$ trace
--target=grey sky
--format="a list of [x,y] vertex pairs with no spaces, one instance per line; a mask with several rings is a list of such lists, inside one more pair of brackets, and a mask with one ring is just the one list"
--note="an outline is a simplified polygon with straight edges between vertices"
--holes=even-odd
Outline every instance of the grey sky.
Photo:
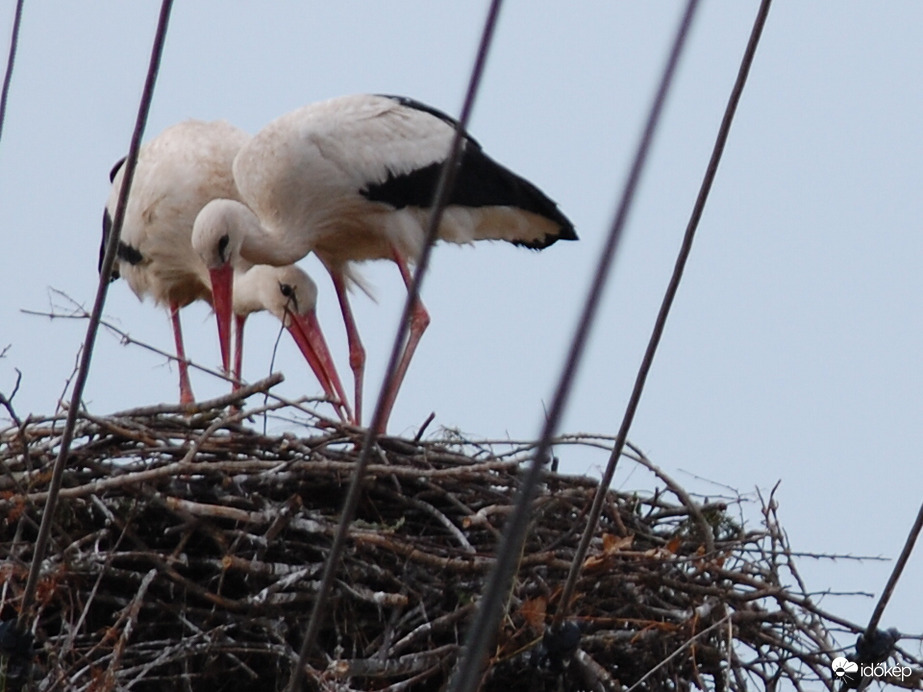
[[[923,141],[922,7],[920,3],[779,2],[773,7],[691,260],[630,437],[652,460],[694,490],[716,496],[728,491],[693,475],[749,493],[780,483],[781,516],[796,550],[897,556],[923,495],[923,391],[921,298]],[[392,417],[391,432],[410,433],[434,410],[437,423],[479,437],[535,437],[551,390],[679,13],[679,3],[541,2],[514,0],[506,4],[470,128],[489,154],[539,185],[574,222],[582,240],[535,253],[497,244],[438,248],[422,294],[432,317]],[[20,413],[52,414],[87,324],[22,315],[20,309],[47,310],[52,286],[89,307],[95,290],[100,223],[111,164],[127,152],[159,4],[95,0],[81,3],[28,3],[0,154],[0,276],[0,347],[11,345],[0,365],[0,391],[10,392],[18,367],[24,378],[14,403]],[[306,103],[357,91],[404,94],[457,114],[486,8],[477,3],[238,3],[203,1],[176,4],[146,138],[187,117],[224,118],[253,133],[275,116]],[[615,433],[677,250],[758,4],[738,1],[704,3],[681,67],[602,310],[562,431]],[[160,358],[102,333],[85,397],[97,414],[177,398],[177,373]],[[383,262],[363,269],[379,303],[357,295],[353,304],[369,351],[367,399],[374,396],[404,296],[397,269]],[[112,285],[105,314],[136,338],[168,350],[172,343],[166,313],[139,301],[122,282]],[[881,592],[892,565],[801,562],[811,589]],[[915,555],[882,624],[919,632],[923,557]],[[305,261],[320,290],[319,315],[344,378],[349,382],[345,340],[330,283],[315,261]],[[183,313],[190,357],[213,367],[220,359],[208,308],[198,306]],[[252,320],[244,371],[251,380],[266,375],[278,325],[268,316]],[[283,339],[277,363],[289,394],[314,394],[320,389],[292,344]],[[872,599],[827,599],[823,606],[860,623],[869,619]],[[561,449],[565,471],[596,474],[605,457]],[[225,384],[194,373],[193,385],[200,398],[225,392]],[[650,483],[624,465],[615,483],[627,488]],[[14,13],[12,1],[2,9],[4,42]]]

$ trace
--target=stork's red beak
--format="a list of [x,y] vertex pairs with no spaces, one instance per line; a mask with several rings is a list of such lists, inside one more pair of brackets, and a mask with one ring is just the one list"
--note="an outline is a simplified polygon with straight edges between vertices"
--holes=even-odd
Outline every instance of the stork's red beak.
[[231,320],[233,301],[233,270],[229,262],[209,271],[212,291],[212,305],[216,316],[223,368],[225,372],[229,372],[230,366],[231,334]]
[[332,399],[339,401],[348,421],[354,422],[353,415],[332,358],[313,310],[305,315],[297,315],[288,311],[289,323],[288,328],[296,343],[320,382],[327,396]]

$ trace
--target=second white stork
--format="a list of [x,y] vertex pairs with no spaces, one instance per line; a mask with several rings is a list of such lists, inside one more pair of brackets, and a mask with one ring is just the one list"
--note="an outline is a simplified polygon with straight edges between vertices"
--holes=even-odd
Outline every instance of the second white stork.
[[[317,291],[316,284],[304,271],[293,265],[278,267],[256,265],[246,270],[236,271],[234,279],[233,306],[236,326],[235,351],[233,374],[236,383],[241,381],[244,323],[252,313],[265,310],[274,315],[291,334],[296,344],[314,372],[326,394],[345,420],[351,420],[352,414],[348,405],[344,390],[315,313]],[[208,211],[221,201],[208,204],[199,217],[206,218]]]
[[[302,107],[271,122],[241,149],[234,162],[234,176],[242,201],[257,215],[255,220],[197,229],[192,242],[212,272],[213,291],[230,292],[217,287],[217,269],[237,252],[248,262],[280,266],[293,263],[314,250],[331,274],[346,327],[356,388],[354,414],[360,417],[365,354],[347,297],[348,263],[373,259],[387,259],[395,261],[405,284],[410,284],[410,265],[421,252],[436,185],[458,124],[446,114],[408,98],[356,94]],[[539,251],[559,240],[576,240],[573,225],[547,196],[533,184],[491,159],[474,139],[465,135],[455,182],[439,228],[439,239],[462,244],[482,239],[503,240]],[[430,317],[420,301],[414,307],[409,334],[390,390],[385,393],[384,409],[379,432],[383,432],[408,365]]]
[[[191,237],[194,220],[204,204],[217,197],[238,198],[231,168],[234,157],[249,138],[248,134],[224,121],[207,122],[188,120],[168,128],[141,148],[124,218],[112,279],[123,277],[140,300],[150,295],[157,304],[168,308],[173,329],[179,369],[181,404],[194,401],[190,382],[179,314],[179,309],[197,300],[212,301],[209,276],[201,260],[192,249]],[[111,189],[103,219],[103,235],[99,261],[101,266],[124,175],[124,158],[110,172]],[[229,332],[231,303],[213,305],[217,314],[225,315],[224,330]],[[229,351],[222,347],[222,358],[225,371],[229,365]],[[229,266],[223,270],[229,282],[233,276]],[[220,339],[224,346],[229,339]]]

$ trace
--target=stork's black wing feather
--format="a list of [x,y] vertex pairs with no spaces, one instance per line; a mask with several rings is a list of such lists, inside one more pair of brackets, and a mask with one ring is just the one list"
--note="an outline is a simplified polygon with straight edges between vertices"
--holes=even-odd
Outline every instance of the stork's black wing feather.
[[[456,179],[447,204],[471,207],[501,206],[517,208],[546,218],[559,225],[559,232],[538,241],[515,243],[535,249],[543,249],[558,240],[577,240],[572,222],[558,209],[557,204],[532,183],[493,160],[482,149],[478,142],[465,133]],[[397,209],[409,206],[426,208],[432,205],[443,162],[435,162],[429,165],[406,173],[392,174],[382,182],[368,185],[361,192],[368,200],[387,203]],[[457,129],[459,123],[443,112],[407,97],[387,96],[404,106],[424,112],[438,118]]]

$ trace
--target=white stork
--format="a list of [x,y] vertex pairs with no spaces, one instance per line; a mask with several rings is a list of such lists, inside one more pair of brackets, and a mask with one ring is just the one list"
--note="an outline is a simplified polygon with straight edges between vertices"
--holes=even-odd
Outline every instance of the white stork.
[[[437,181],[458,124],[447,115],[408,98],[376,95],[353,95],[302,107],[271,122],[240,150],[232,168],[241,198],[257,218],[241,214],[211,228],[199,226],[192,243],[208,265],[215,294],[231,292],[228,273],[220,274],[236,252],[252,264],[287,265],[314,251],[331,274],[345,323],[356,390],[354,408],[357,420],[360,415],[365,354],[347,298],[348,262],[388,258],[396,263],[406,285],[411,279],[409,266],[420,254]],[[439,228],[439,239],[457,243],[486,239],[502,240],[540,250],[559,240],[577,239],[572,224],[536,186],[489,158],[473,138],[465,136],[454,187]],[[418,300],[411,317],[410,332],[386,400],[379,433],[383,432],[398,390],[430,316]]]
[[[233,373],[235,382],[240,382],[241,376],[244,323],[250,314],[265,310],[277,317],[289,332],[320,382],[326,394],[335,404],[345,420],[352,419],[343,387],[316,317],[315,311],[317,292],[316,284],[304,271],[293,265],[278,267],[257,265],[245,270],[236,271],[234,276],[233,307],[235,318],[235,352]],[[212,208],[226,200],[218,200],[208,203],[199,216],[205,219]]]
[[[194,401],[190,382],[178,310],[196,300],[212,301],[209,273],[190,244],[194,219],[205,204],[216,197],[238,198],[231,168],[235,155],[249,139],[248,134],[224,121],[207,122],[188,120],[168,128],[141,148],[129,197],[112,278],[123,277],[140,300],[150,295],[156,304],[168,307],[174,333],[180,378],[180,401],[185,404]],[[122,184],[124,170],[122,158],[109,174],[112,186],[103,219],[103,237],[100,252],[100,268]],[[224,324],[219,318],[219,329],[230,330],[230,303],[214,305],[216,313],[224,316]],[[226,371],[229,363],[228,338],[222,338],[222,360]],[[231,270],[225,269],[227,281],[231,281]]]

